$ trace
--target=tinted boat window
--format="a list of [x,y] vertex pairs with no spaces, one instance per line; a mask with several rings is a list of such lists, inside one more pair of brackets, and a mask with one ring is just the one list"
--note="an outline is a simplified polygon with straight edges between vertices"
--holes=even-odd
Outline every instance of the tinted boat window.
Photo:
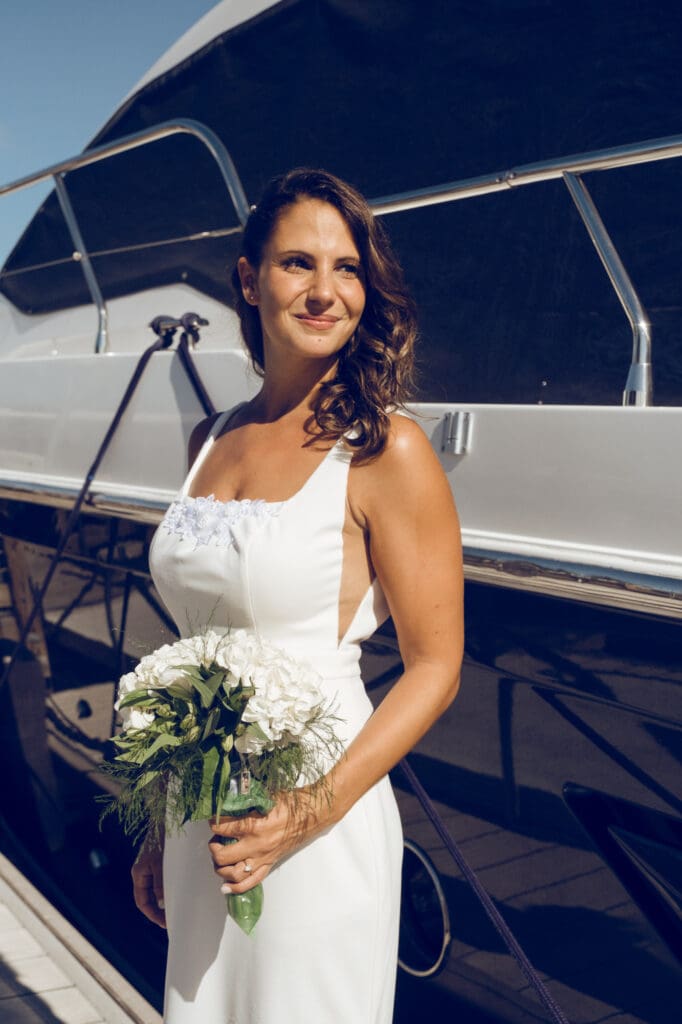
[[[593,4],[582,18],[566,16],[565,5],[525,0],[427,5],[414,0],[366,5],[343,0],[302,0],[280,4],[215,41],[135,94],[92,142],[103,142],[174,117],[196,117],[218,132],[230,150],[251,198],[275,172],[297,165],[326,166],[372,197],[463,178],[534,161],[678,132],[682,85],[678,70],[682,20],[661,17],[655,0],[611,6]],[[390,227],[420,302],[424,339],[423,397],[473,401],[619,403],[629,360],[629,328],[568,198],[558,184],[458,204],[417,215],[390,218]],[[68,185],[89,246],[107,297],[182,279],[227,303],[226,271],[235,243],[229,239],[187,241],[195,232],[220,231],[235,224],[235,216],[215,168],[198,143],[181,137],[69,176]],[[676,275],[682,241],[674,219],[682,204],[682,165],[666,164],[586,178],[654,322],[656,402],[679,403],[682,393],[682,336]],[[22,310],[38,312],[89,301],[79,268],[70,262],[71,247],[53,195],[45,203],[10,256],[0,288]]]

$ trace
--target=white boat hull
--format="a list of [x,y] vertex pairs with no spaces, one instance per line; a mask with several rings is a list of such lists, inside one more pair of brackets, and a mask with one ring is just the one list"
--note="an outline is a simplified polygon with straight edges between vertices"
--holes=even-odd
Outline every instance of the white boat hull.
[[[570,591],[586,577],[623,578],[629,589],[667,591],[672,609],[677,608],[682,574],[682,479],[672,471],[682,451],[682,409],[523,405],[416,404],[412,408],[443,462],[459,507],[471,577],[523,587],[547,589],[530,567],[543,566],[543,577],[559,574]],[[0,492],[6,497],[69,505],[78,493],[143,350],[154,338],[143,326],[149,309],[165,310],[169,297],[163,289],[152,304],[153,293],[119,302],[118,318],[129,325],[112,334],[111,351],[100,355],[86,350],[87,331],[75,331],[71,345],[54,352],[37,338],[8,351],[0,361]],[[168,350],[154,354],[91,487],[88,505],[154,521],[181,487],[189,432],[203,413],[176,351]],[[214,322],[194,353],[195,365],[217,409],[228,408],[249,397],[258,385],[242,348],[235,318],[221,307],[206,310],[206,301],[195,295],[196,308]],[[469,413],[470,431],[466,454],[453,455],[444,450],[446,415]]]

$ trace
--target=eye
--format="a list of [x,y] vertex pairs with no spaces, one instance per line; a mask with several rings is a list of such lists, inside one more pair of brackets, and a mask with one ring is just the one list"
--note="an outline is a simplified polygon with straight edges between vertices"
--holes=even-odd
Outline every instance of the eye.
[[279,265],[284,269],[293,272],[310,269],[310,262],[305,256],[298,254],[292,254],[282,258]]
[[356,278],[360,276],[361,269],[359,264],[352,261],[346,261],[339,266],[338,268],[342,275],[347,278]]

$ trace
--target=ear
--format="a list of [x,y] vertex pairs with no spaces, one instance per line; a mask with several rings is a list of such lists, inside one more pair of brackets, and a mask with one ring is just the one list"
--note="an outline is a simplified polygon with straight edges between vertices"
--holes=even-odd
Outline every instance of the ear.
[[248,304],[256,306],[259,300],[258,287],[258,277],[256,271],[245,257],[240,257],[238,261],[237,267],[243,294],[245,300]]

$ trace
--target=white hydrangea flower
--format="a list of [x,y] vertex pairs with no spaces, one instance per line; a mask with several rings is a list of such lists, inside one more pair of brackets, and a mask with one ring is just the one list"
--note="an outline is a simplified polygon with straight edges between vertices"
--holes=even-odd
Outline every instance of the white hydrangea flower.
[[216,653],[223,641],[223,636],[211,629],[206,631],[178,641],[173,646],[174,655],[177,659],[176,664],[202,664],[207,667],[216,660]]
[[[143,728],[153,722],[153,714],[136,708],[119,708],[120,698],[134,690],[153,691],[174,684],[185,684],[189,692],[192,684],[180,666],[201,665],[208,669],[213,663],[226,671],[226,682],[230,687],[251,686],[255,691],[249,699],[241,718],[247,728],[243,735],[235,739],[235,748],[242,754],[257,754],[303,737],[308,726],[324,704],[320,677],[309,665],[299,662],[280,649],[261,640],[250,631],[236,628],[223,634],[210,630],[164,645],[141,659],[134,671],[123,676],[119,685],[119,700],[117,704],[126,727]],[[248,728],[251,724],[259,726],[257,730]]]
[[124,729],[145,729],[153,723],[154,719],[154,714],[134,706],[121,709],[119,713],[121,717]]
[[127,707],[121,708],[120,703],[123,697],[132,692],[141,689],[138,677],[134,671],[124,675],[119,682],[119,691],[118,698],[114,706],[119,713],[124,729],[140,729],[145,728],[153,722],[153,715],[135,707]]
[[[255,690],[242,715],[242,722],[257,724],[259,732],[253,732],[247,728],[244,734],[235,741],[236,749],[243,754],[255,754],[301,737],[324,703],[324,697],[320,689],[320,678],[309,666],[302,664],[276,648],[260,643],[251,641],[250,645],[245,643],[244,647],[251,646],[247,663],[251,683]],[[236,660],[232,654],[230,660],[233,664]],[[238,653],[242,653],[241,642]]]

